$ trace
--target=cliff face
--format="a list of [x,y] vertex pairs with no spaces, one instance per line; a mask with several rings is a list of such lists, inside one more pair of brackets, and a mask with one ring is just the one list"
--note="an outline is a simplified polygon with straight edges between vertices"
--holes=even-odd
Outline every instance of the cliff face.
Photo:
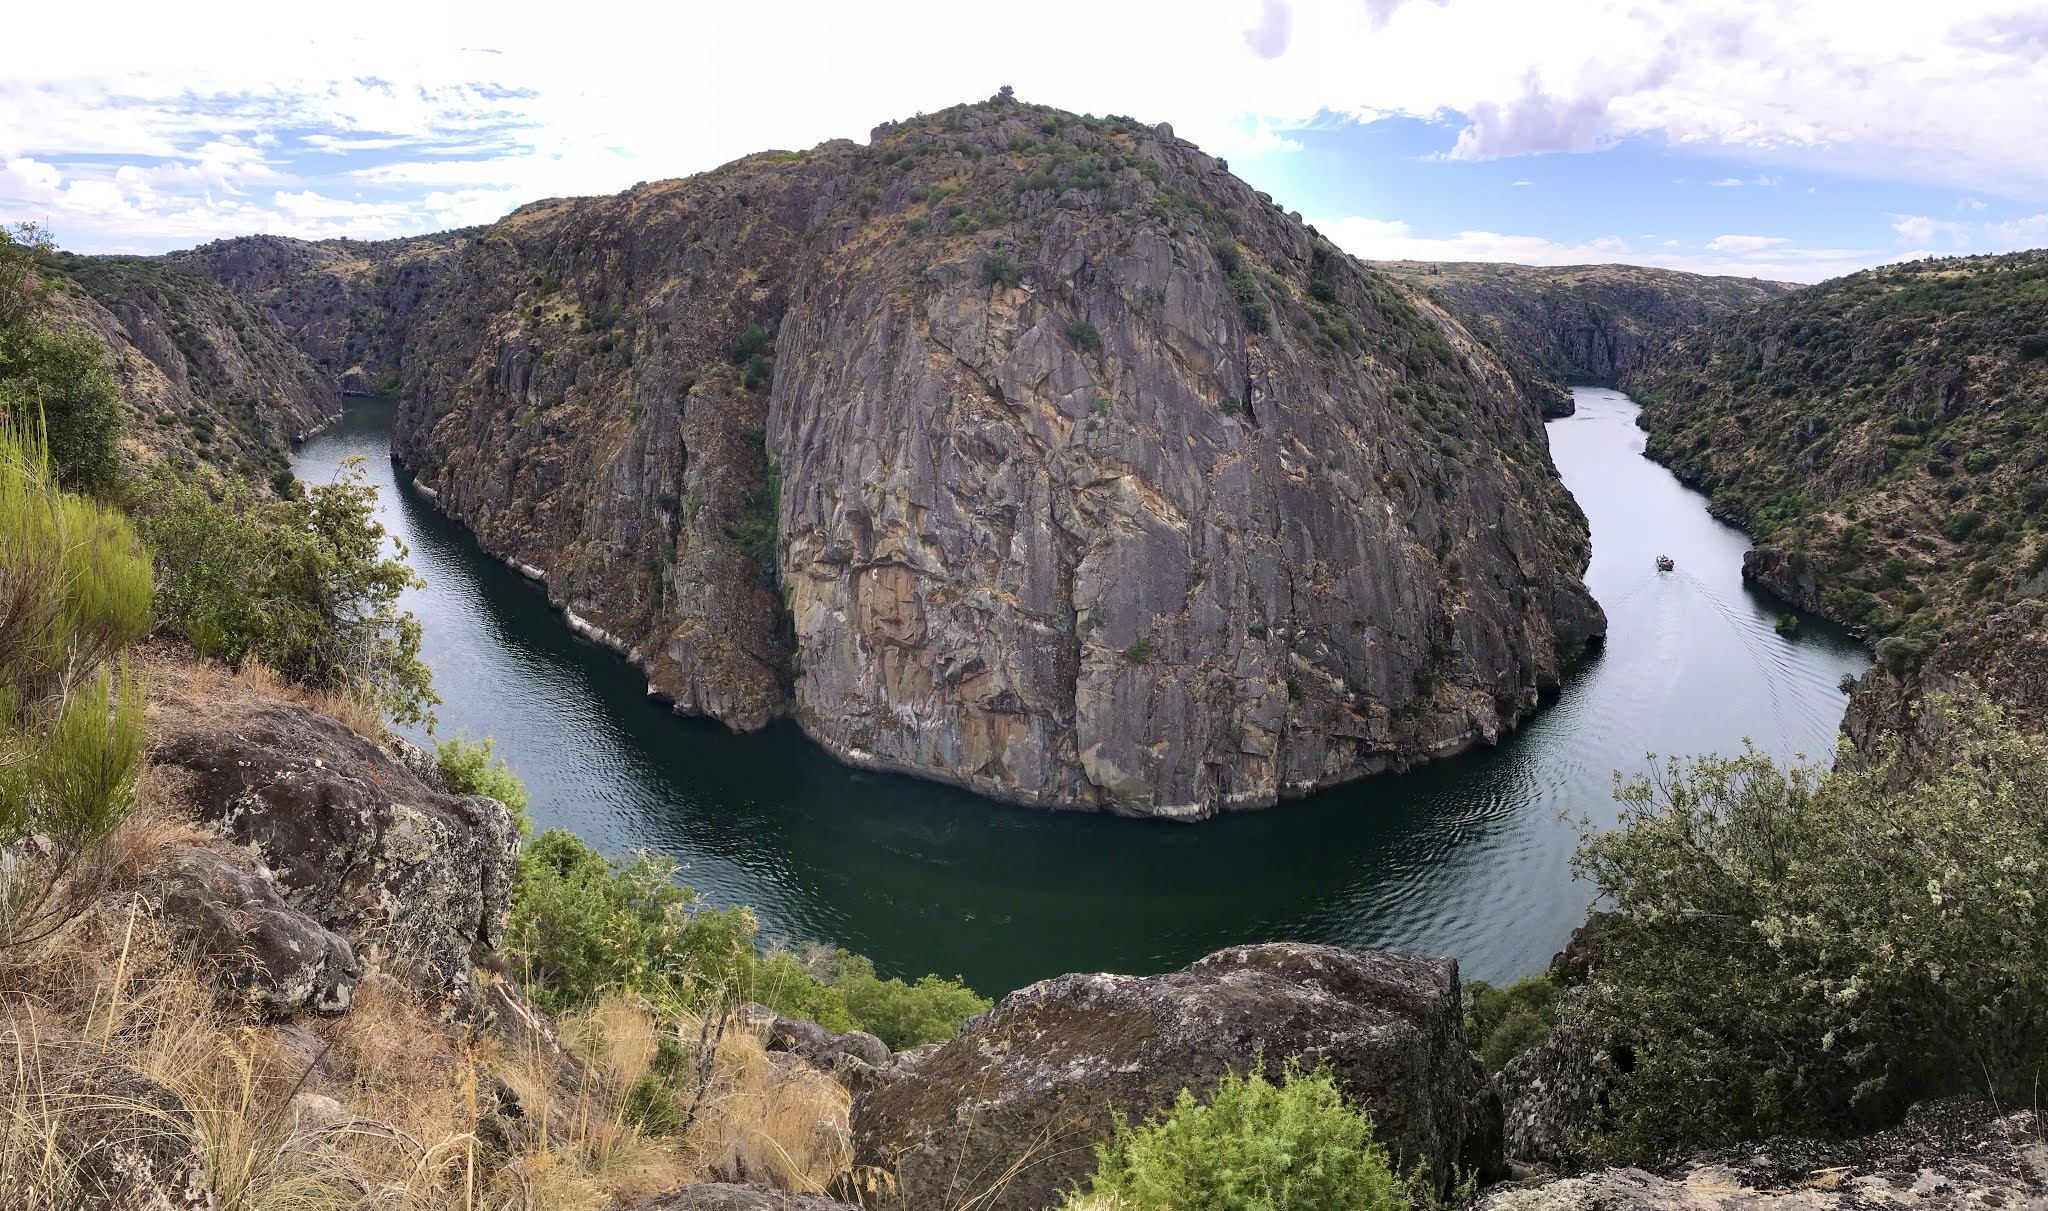
[[846,760],[941,778],[1022,802],[1196,818],[1493,741],[1557,681],[1561,660],[1605,625],[1578,578],[1589,552],[1585,523],[1551,468],[1539,423],[1500,364],[1445,315],[1335,251],[1170,131],[993,101],[878,130],[873,143],[755,156],[713,173],[604,198],[539,203],[474,236],[414,316],[395,450],[491,550],[545,576],[555,599],[638,658],[658,692],[744,728],[784,710]]
[[93,331],[107,348],[129,417],[123,439],[131,457],[142,463],[205,461],[246,479],[261,481],[286,468],[290,447],[340,415],[340,400],[265,309],[212,282],[149,258],[58,256],[53,263],[59,287],[52,300],[54,322]]
[[396,391],[404,336],[416,306],[449,265],[467,237],[462,231],[375,242],[340,240],[315,242],[265,235],[225,239],[166,257],[169,264],[206,278],[270,310],[297,348],[313,361],[332,390],[353,396]]
[[1668,334],[1719,316],[1745,311],[1797,288],[1792,284],[1744,278],[1710,276],[1627,265],[1544,267],[1486,263],[1403,262],[1380,262],[1377,266],[1435,299],[1504,358],[1540,404],[1546,417],[1571,414],[1570,384],[1621,386],[1646,362],[1653,347]]
[[1899,726],[1922,687],[1956,688],[1966,676],[2023,711],[2046,707],[2039,684],[2007,656],[2037,642],[2041,611],[2024,606],[2048,595],[2048,545],[2038,521],[2048,497],[2048,321],[2048,252],[1911,263],[1853,275],[1680,334],[1633,377],[1651,433],[1648,452],[1712,495],[1715,510],[1757,538],[1744,572],[1789,600],[1843,622],[1880,643],[1880,662],[1851,703],[1849,734],[1867,744],[1874,726]]

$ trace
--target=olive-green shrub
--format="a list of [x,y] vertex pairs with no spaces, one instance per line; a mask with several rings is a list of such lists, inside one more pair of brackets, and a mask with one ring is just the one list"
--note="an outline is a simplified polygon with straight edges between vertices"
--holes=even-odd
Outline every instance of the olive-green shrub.
[[1896,743],[1865,767],[1785,766],[1756,751],[1671,762],[1658,778],[1639,778],[1619,790],[1625,810],[1618,829],[1587,835],[1575,863],[1619,913],[1602,942],[1591,1002],[1630,1063],[1612,1075],[1608,1113],[1588,1134],[1594,1155],[1643,1160],[1773,1133],[1851,1133],[1894,1122],[1916,1100],[1968,1090],[2027,1105],[2048,1074],[2048,738],[2011,723],[1994,705],[1943,698],[1923,704],[1925,735],[1942,737],[1938,754],[1917,753],[1918,780],[1900,778]]
[[0,413],[19,425],[40,425],[48,466],[59,486],[96,493],[108,492],[118,483],[119,394],[103,345],[90,331],[52,327],[47,318],[46,287],[36,272],[38,261],[53,250],[47,233],[34,225],[0,226]]
[[961,1021],[991,1004],[958,982],[927,977],[913,984],[878,978],[868,959],[820,947],[804,959],[786,950],[760,948],[756,918],[746,909],[699,906],[693,890],[676,882],[676,861],[641,850],[610,861],[570,832],[552,828],[539,834],[519,857],[507,945],[534,1001],[553,1011],[584,1004],[609,991],[629,990],[681,1011],[697,1011],[736,1000],[751,1000],[839,1031],[864,1028],[897,1048],[950,1037]]
[[1290,1060],[1278,1085],[1261,1073],[1227,1074],[1206,1103],[1183,1090],[1170,1110],[1137,1126],[1119,1120],[1113,1140],[1097,1147],[1097,1167],[1086,1190],[1071,1190],[1064,1205],[1070,1211],[1327,1211],[1401,1211],[1430,1202],[1418,1175],[1399,1175],[1383,1145],[1375,1141],[1371,1116],[1348,1102],[1327,1068],[1304,1071]]
[[125,650],[148,631],[152,614],[149,560],[127,519],[108,505],[61,490],[39,427],[0,418],[0,629],[0,848],[36,833],[49,843],[0,868],[0,941],[12,940],[63,915],[49,898],[59,879],[124,820],[134,803],[144,741],[140,682],[129,669]]
[[480,742],[471,741],[465,728],[449,739],[435,741],[437,765],[449,789],[457,794],[484,795],[502,802],[512,813],[523,838],[530,839],[534,830],[527,810],[529,796],[524,784],[503,758],[495,757],[495,739],[487,736]]

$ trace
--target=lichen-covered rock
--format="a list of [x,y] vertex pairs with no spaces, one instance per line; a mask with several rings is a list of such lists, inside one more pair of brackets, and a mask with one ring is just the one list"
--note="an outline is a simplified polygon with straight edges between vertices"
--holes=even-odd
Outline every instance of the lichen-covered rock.
[[492,553],[536,569],[576,621],[637,659],[658,694],[743,728],[785,711],[838,756],[1024,802],[1194,819],[1495,742],[1605,622],[1578,578],[1590,551],[1584,520],[1554,474],[1538,419],[1500,362],[1445,314],[1347,257],[1190,145],[1154,128],[996,100],[878,129],[872,143],[754,156],[700,177],[527,207],[463,244],[409,330],[395,452]]
[[1051,1204],[1093,1165],[1092,1145],[1110,1138],[1116,1111],[1135,1121],[1170,1106],[1183,1087],[1205,1097],[1227,1070],[1277,1069],[1288,1056],[1328,1065],[1346,1094],[1374,1113],[1378,1136],[1405,1165],[1421,1160],[1441,1184],[1458,1172],[1489,1179],[1501,1168],[1501,1113],[1498,1098],[1466,1044],[1456,963],[1300,944],[1270,944],[1222,950],[1179,972],[1160,976],[1068,975],[1011,994],[951,1040],[904,1066],[899,1079],[858,1096],[852,1111],[856,1172],[865,1165],[893,1175],[898,1186],[885,1205],[909,1209],[955,1206],[967,1195],[997,1189],[978,1205],[993,1211],[1031,1211]]
[[709,1183],[686,1186],[647,1202],[634,1204],[625,1211],[857,1211],[851,1205],[815,1195],[776,1190],[764,1187],[727,1183]]
[[37,1028],[18,1032],[12,1025],[0,1029],[0,1042],[16,1060],[0,1071],[0,1095],[38,1107],[45,1115],[53,1105],[67,1108],[52,1118],[49,1138],[36,1137],[33,1152],[15,1152],[28,1163],[0,1166],[0,1198],[8,1206],[74,1206],[115,1211],[209,1211],[218,1205],[208,1186],[205,1143],[191,1108],[174,1089],[142,1072],[118,1063],[106,1048],[55,1044]]
[[1504,1109],[1504,1153],[1511,1162],[1559,1167],[1573,1164],[1578,1158],[1572,1143],[1572,1131],[1585,1125],[1598,1106],[1606,1070],[1602,1064],[1605,1034],[1569,1003],[1541,1044],[1510,1061],[1497,1077]]
[[494,947],[501,939],[518,844],[517,827],[504,805],[485,797],[449,795],[426,786],[386,751],[332,719],[290,702],[242,696],[188,709],[156,711],[152,761],[180,773],[178,780],[200,817],[251,849],[274,871],[286,902],[343,936],[376,965],[465,1009],[475,993],[474,953]]
[[2048,1208],[2048,1153],[2032,1110],[2001,1117],[1982,1102],[1950,1101],[1919,1106],[1899,1128],[1851,1141],[1776,1140],[1725,1150],[1655,1173],[1629,1167],[1490,1190],[1474,1204],[1474,1211],[1883,1211],[1888,1208]]
[[857,1093],[891,1079],[894,1059],[887,1045],[874,1035],[857,1029],[837,1034],[812,1021],[790,1018],[764,1006],[750,1003],[741,1007],[741,1019],[761,1035],[765,1050],[771,1054],[787,1053],[832,1076]]
[[166,862],[152,894],[165,921],[190,942],[223,991],[272,1017],[285,1018],[302,1013],[337,1014],[348,1011],[361,971],[349,942],[283,901],[270,870],[248,854],[229,855],[203,846],[188,846]]

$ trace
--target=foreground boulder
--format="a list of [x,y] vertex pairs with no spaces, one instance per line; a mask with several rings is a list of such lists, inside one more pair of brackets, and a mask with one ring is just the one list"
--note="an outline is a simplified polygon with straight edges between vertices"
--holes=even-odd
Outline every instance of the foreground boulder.
[[1456,962],[1297,944],[1267,944],[1222,950],[1177,973],[1159,976],[1066,975],[1014,993],[966,1025],[954,1041],[899,1063],[901,1078],[858,1096],[852,1111],[856,1170],[894,1175],[882,1205],[918,1209],[957,1206],[973,1197],[980,1211],[1032,1211],[1052,1204],[1093,1168],[1093,1146],[1111,1137],[1116,1112],[1135,1122],[1169,1106],[1184,1087],[1206,1097],[1226,1071],[1279,1067],[1288,1056],[1329,1065],[1342,1088],[1375,1115],[1379,1135],[1404,1166],[1421,1160],[1441,1186],[1456,1172],[1491,1178],[1500,1167],[1501,1108],[1466,1042]]
[[815,1195],[780,1191],[756,1186],[720,1183],[686,1186],[647,1203],[635,1205],[630,1211],[855,1211],[850,1205]]
[[518,830],[507,808],[488,797],[451,795],[431,787],[383,749],[336,721],[297,704],[234,689],[202,706],[184,704],[157,711],[154,761],[173,778],[201,818],[255,851],[274,872],[287,903],[350,940],[359,955],[432,995],[446,995],[459,1010],[475,998],[474,953],[500,943],[517,853]]
[[1631,1168],[1602,1170],[1575,1177],[1492,1190],[1479,1199],[1474,1211],[1881,1211],[1887,1208],[2048,1208],[2048,1146],[2043,1145],[2035,1113],[2028,1111],[2001,1117],[1986,1103],[1953,1099],[1917,1107],[1901,1127],[1851,1141],[1772,1140],[1699,1157],[1658,1174]]
[[286,1018],[302,1013],[336,1014],[348,1011],[361,970],[349,942],[284,901],[269,870],[244,854],[229,855],[197,845],[179,851],[159,877],[155,896],[166,922],[188,939],[225,993],[244,1001],[269,1017]]

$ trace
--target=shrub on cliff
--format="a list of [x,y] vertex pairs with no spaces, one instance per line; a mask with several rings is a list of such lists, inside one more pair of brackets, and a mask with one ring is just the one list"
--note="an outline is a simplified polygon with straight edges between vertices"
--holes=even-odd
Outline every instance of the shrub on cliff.
[[1539,973],[1499,988],[1481,980],[1466,982],[1471,1005],[1465,1021],[1469,1042],[1489,1073],[1499,1073],[1511,1060],[1544,1041],[1556,1016],[1560,985],[1546,973]]
[[676,882],[676,861],[643,850],[609,861],[570,832],[554,828],[541,833],[520,855],[507,944],[535,1002],[554,1012],[589,1003],[607,991],[630,990],[682,1012],[700,1012],[737,1000],[754,1000],[791,1016],[810,1019],[834,1031],[864,1028],[896,1049],[949,1037],[964,1019],[991,1004],[958,982],[929,976],[913,984],[877,978],[870,960],[828,948],[816,948],[804,959],[782,950],[761,951],[757,941],[758,923],[745,908],[712,909],[697,905],[695,890]]
[[261,499],[239,483],[214,484],[161,467],[135,493],[132,507],[141,530],[155,552],[161,618],[202,652],[237,665],[252,657],[296,682],[358,694],[400,723],[423,722],[435,703],[430,672],[419,657],[420,626],[397,602],[404,589],[423,583],[405,562],[405,548],[389,551],[386,532],[374,515],[376,488],[366,482],[360,460],[350,460],[331,483],[307,485],[298,499]]
[[[0,861],[0,944],[62,921],[77,898],[56,893],[60,880],[123,820],[134,803],[142,754],[143,718],[140,686],[127,667],[126,648],[147,633],[152,612],[148,556],[124,516],[104,504],[61,491],[39,427],[0,419],[0,650],[0,848],[34,835],[47,839]],[[72,890],[88,898],[94,889],[89,881],[73,881]]]
[[1402,1211],[1431,1199],[1415,1197],[1423,1184],[1396,1174],[1386,1149],[1374,1139],[1371,1116],[1347,1102],[1328,1069],[1303,1072],[1290,1060],[1278,1086],[1256,1071],[1247,1076],[1228,1073],[1205,1104],[1183,1089],[1171,1110],[1137,1127],[1119,1121],[1113,1141],[1097,1148],[1098,1165],[1087,1192],[1071,1191],[1064,1205],[1065,1211],[1149,1211],[1155,1207],[1186,1211]]
[[495,739],[487,736],[480,742],[471,741],[466,730],[461,730],[453,737],[435,742],[437,765],[449,789],[458,794],[484,795],[503,803],[513,814],[523,838],[531,839],[534,824],[526,809],[530,798],[523,783],[503,758],[494,757]]
[[1915,1101],[1970,1090],[2026,1105],[2048,1072],[2048,740],[2015,727],[1994,706],[1939,699],[1922,707],[1939,715],[1925,731],[1947,745],[1926,778],[1906,786],[1894,777],[1895,749],[1865,768],[1785,767],[1757,751],[1671,763],[1658,779],[1640,778],[1617,792],[1626,806],[1619,829],[1585,839],[1575,863],[1619,912],[1593,987],[1594,1003],[1630,1064],[1613,1074],[1607,1110],[1590,1150],[1616,1158],[1647,1158],[1775,1133],[1845,1133],[1893,1122]]

